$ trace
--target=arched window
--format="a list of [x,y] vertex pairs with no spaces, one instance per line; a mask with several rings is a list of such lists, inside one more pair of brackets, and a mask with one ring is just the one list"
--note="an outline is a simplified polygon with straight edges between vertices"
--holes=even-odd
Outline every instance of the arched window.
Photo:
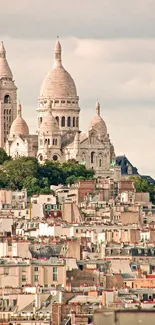
[[73,117],[73,127],[75,127],[75,117]]
[[60,117],[56,116],[56,120],[59,126],[59,118]]
[[40,123],[42,123],[42,117],[40,117]]
[[58,159],[57,155],[54,155],[53,158],[54,161],[57,161]]
[[99,167],[102,167],[102,154],[100,152],[99,157]]
[[48,139],[48,145],[50,145],[50,139]]
[[95,159],[95,152],[91,152],[91,163],[94,163]]
[[65,127],[65,117],[63,116],[61,120],[61,126],[64,127]]
[[7,103],[11,103],[11,99],[9,95],[5,95],[4,98],[4,103],[9,104]]
[[76,127],[79,127],[79,119],[80,118],[76,117]]
[[57,145],[57,139],[53,139],[53,145]]
[[85,161],[86,159],[85,152],[83,152],[82,155],[82,161]]
[[67,119],[67,126],[70,127],[71,125],[71,118],[69,116]]

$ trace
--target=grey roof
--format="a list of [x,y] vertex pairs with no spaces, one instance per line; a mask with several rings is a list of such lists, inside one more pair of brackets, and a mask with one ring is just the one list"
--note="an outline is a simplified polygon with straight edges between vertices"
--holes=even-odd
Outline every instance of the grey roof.
[[[62,255],[66,255],[64,254],[63,253],[63,249],[64,245],[56,244],[44,245],[34,244],[29,246],[29,249],[33,257],[47,257],[45,258],[56,257]],[[65,254],[65,251],[64,252]]]
[[121,273],[121,275],[123,278],[124,279],[133,279],[136,277],[132,274],[126,273]]
[[125,155],[123,156],[117,156],[116,159],[116,164],[120,166],[121,168],[121,173],[124,175],[128,174],[128,167],[130,166],[132,169],[132,175],[139,175],[138,173],[138,169],[131,164],[131,163]]

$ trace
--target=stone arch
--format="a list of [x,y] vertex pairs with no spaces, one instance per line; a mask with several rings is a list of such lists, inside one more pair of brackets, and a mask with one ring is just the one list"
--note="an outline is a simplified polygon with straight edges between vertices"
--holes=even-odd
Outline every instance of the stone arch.
[[59,158],[57,154],[54,154],[52,158],[54,160],[52,161],[57,161]]
[[6,94],[4,97],[4,103],[6,104],[10,104],[11,102],[11,98],[9,94]]
[[59,126],[59,117],[57,115],[56,118],[55,118]]
[[64,127],[65,127],[65,117],[64,115],[61,119],[61,126]]
[[71,118],[70,115],[67,119],[67,127],[71,127]]
[[99,161],[99,166],[101,169],[103,162],[103,157],[102,153],[99,153],[99,157],[98,155],[99,158],[98,163]]
[[91,153],[91,163],[92,165],[95,161],[95,152],[93,150]]
[[55,137],[53,140],[53,145],[57,145],[57,139]]

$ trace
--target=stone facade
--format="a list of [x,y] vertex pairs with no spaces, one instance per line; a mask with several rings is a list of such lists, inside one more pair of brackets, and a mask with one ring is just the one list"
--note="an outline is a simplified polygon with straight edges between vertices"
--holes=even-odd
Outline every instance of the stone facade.
[[9,66],[7,62],[6,56],[6,52],[2,41],[0,48],[0,147],[4,147],[4,145],[6,141],[9,134],[10,128],[12,123],[16,117],[17,112],[16,103],[17,93],[17,89],[14,83],[13,76]]
[[[14,158],[21,156],[36,156],[41,164],[46,160],[53,160],[66,161],[70,159],[74,159],[88,168],[93,168],[97,176],[107,176],[112,177],[115,172],[115,168],[111,168],[111,164],[115,159],[114,147],[111,143],[105,122],[102,118],[100,112],[100,105],[98,100],[96,104],[96,113],[91,121],[87,135],[79,130],[79,116],[80,110],[78,97],[75,83],[71,76],[64,68],[62,64],[61,46],[59,40],[57,40],[54,55],[54,63],[53,67],[49,72],[43,81],[40,92],[37,111],[38,117],[38,135],[29,135],[29,131],[26,122],[22,119],[20,104],[18,107],[16,120],[16,88],[11,78],[11,71],[7,68],[8,75],[10,74],[9,80],[13,92],[10,98],[14,98],[13,114],[9,121],[11,122],[15,119],[10,129],[10,123],[4,137],[4,131],[2,126],[3,142],[1,139],[1,146],[5,146],[7,153]],[[4,99],[5,94],[9,94],[10,87],[5,81],[6,89],[0,97]],[[6,63],[5,51],[2,45],[1,54]],[[4,119],[4,113],[1,116],[1,125],[5,126]],[[3,107],[3,101],[1,101],[1,111]],[[9,103],[4,105],[13,105]]]
[[[38,159],[43,163],[45,159],[65,161],[70,159],[74,159],[88,168],[91,168],[95,170],[96,176],[112,176],[113,172],[110,172],[112,162],[115,158],[114,148],[110,141],[106,125],[100,114],[100,105],[98,101],[96,104],[96,113],[89,125],[88,135],[83,133],[79,130],[79,116],[80,110],[78,101],[79,99],[74,81],[62,65],[61,46],[58,40],[56,41],[55,52],[54,65],[45,78],[42,85],[40,95],[38,101],[38,106],[37,110],[38,114]],[[51,127],[47,127],[47,121],[53,119],[54,117],[57,122],[57,126],[51,123]]]

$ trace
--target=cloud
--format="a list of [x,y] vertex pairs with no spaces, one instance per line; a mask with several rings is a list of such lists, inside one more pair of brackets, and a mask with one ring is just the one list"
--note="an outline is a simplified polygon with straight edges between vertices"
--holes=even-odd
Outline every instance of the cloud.
[[1,5],[0,35],[5,36],[9,36],[13,38],[50,39],[59,35],[62,37],[69,37],[74,36],[80,38],[120,38],[155,37],[155,19],[154,21],[155,3],[153,0],[132,0],[128,1],[120,0],[87,0],[83,1],[63,0],[46,0],[42,1],[34,0],[16,0],[16,6],[13,1],[5,0]]
[[8,60],[11,67],[18,90],[18,95],[23,105],[23,114],[29,125],[32,133],[37,131],[37,100],[42,80],[53,64],[53,51],[56,35],[60,35],[63,51],[63,58],[64,66],[76,82],[81,108],[81,129],[87,130],[89,121],[95,113],[95,106],[96,98],[100,99],[102,115],[106,122],[110,136],[117,154],[125,153],[134,165],[138,168],[141,173],[150,174],[155,177],[154,165],[155,155],[152,147],[155,131],[155,36],[155,21],[154,17],[155,7],[155,0],[132,0],[128,1],[120,0],[93,0],[77,1],[67,0],[63,1],[46,0],[42,1],[34,0],[16,0],[16,5],[11,0],[6,0],[1,5],[0,37],[4,42],[6,47]]

